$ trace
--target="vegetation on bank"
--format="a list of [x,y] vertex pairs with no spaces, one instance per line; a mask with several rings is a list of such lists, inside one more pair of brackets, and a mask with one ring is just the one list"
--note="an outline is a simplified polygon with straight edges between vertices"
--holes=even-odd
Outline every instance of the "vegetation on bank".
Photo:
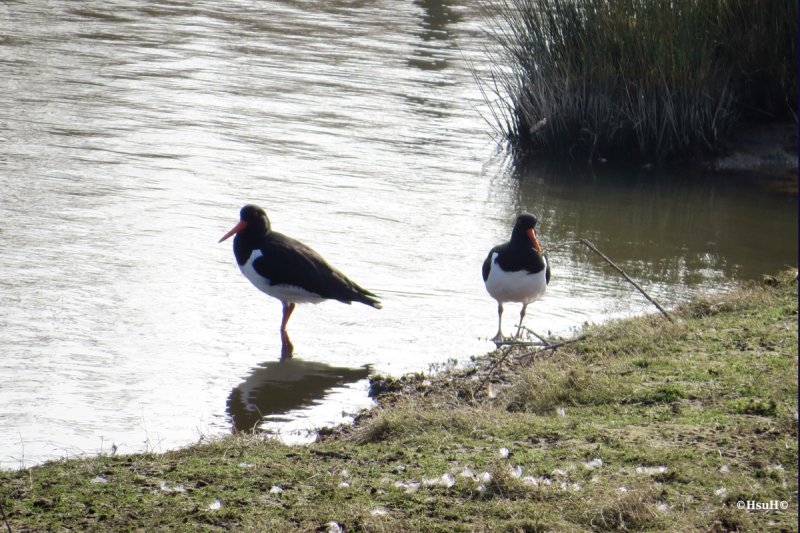
[[[22,471],[0,473],[0,501],[11,531],[77,530],[82,531],[164,530],[177,531],[615,531],[797,531],[797,472],[798,312],[796,271],[726,295],[703,298],[674,311],[674,324],[657,315],[586,327],[581,340],[530,355],[527,346],[497,350],[464,369],[374,382],[382,392],[379,406],[361,416],[355,425],[327,431],[318,443],[294,448],[256,435],[236,435],[165,454],[143,454],[56,461]],[[737,508],[755,504],[771,506],[766,510]]]
[[637,0],[502,0],[487,4],[487,12],[499,50],[491,57],[494,64],[492,80],[485,83],[497,128],[518,148],[530,149],[553,156],[590,160],[601,159],[654,163],[719,153],[730,134],[748,122],[787,121],[797,124],[798,75],[797,38],[798,3],[794,0],[689,0],[674,2]]

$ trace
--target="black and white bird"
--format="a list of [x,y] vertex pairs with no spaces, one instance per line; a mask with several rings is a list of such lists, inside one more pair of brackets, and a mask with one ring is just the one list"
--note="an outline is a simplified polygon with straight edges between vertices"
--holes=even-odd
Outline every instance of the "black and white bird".
[[258,206],[248,204],[241,208],[239,222],[218,241],[223,242],[234,234],[233,249],[238,266],[246,278],[261,291],[281,301],[283,306],[283,314],[280,328],[282,343],[282,357],[291,357],[293,348],[286,331],[287,323],[297,303],[319,303],[325,300],[337,300],[344,303],[360,302],[380,310],[381,306],[376,295],[356,284],[328,263],[315,251],[306,245],[292,238],[272,230],[266,212]]
[[517,335],[519,334],[526,311],[527,305],[539,299],[545,294],[550,278],[550,267],[547,257],[543,252],[534,229],[538,220],[532,214],[524,213],[519,215],[513,228],[510,240],[491,249],[483,264],[482,273],[487,291],[498,303],[498,332],[492,340],[498,341],[503,340],[502,324],[503,302],[518,302],[522,304]]

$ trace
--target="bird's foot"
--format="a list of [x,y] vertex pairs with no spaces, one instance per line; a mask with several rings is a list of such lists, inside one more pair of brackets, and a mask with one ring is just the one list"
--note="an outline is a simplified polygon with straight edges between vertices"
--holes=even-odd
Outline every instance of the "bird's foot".
[[501,331],[498,331],[496,335],[492,338],[490,340],[496,344],[498,344],[503,343],[506,339],[504,335],[503,335]]
[[282,348],[281,349],[281,360],[287,359],[293,357],[293,351],[294,347],[289,338],[288,333],[284,330],[282,330],[281,333]]

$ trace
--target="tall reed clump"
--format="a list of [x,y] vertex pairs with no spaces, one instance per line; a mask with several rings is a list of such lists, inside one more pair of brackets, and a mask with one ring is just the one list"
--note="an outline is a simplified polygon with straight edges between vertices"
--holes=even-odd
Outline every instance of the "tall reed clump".
[[679,0],[668,2],[645,0],[489,0],[484,3],[498,49],[490,54],[493,67],[487,93],[494,118],[501,133],[515,145],[562,156],[655,162],[717,153],[727,134],[744,120],[795,117],[797,110],[797,0]]

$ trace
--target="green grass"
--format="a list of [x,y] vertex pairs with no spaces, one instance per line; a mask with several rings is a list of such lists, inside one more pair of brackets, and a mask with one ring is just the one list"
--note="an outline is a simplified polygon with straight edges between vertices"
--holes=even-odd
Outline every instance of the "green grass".
[[531,149],[543,155],[589,160],[604,158],[615,161],[654,163],[720,153],[729,133],[749,121],[797,121],[797,2],[790,0],[692,0],[673,2],[638,0],[504,0],[487,4],[486,18],[498,47],[491,57],[494,67],[491,79],[482,80],[498,129],[518,148]]
[[[22,471],[0,473],[0,499],[13,531],[77,530],[82,531],[171,530],[180,531],[317,531],[333,520],[351,531],[797,531],[797,283],[792,274],[725,295],[699,300],[674,311],[675,324],[654,315],[585,328],[584,339],[534,359],[509,357],[500,365],[497,351],[469,368],[430,376],[415,375],[394,381],[378,407],[360,417],[355,425],[327,431],[318,443],[293,448],[256,435],[238,435],[172,452],[56,461]],[[786,501],[789,508],[767,512],[736,509],[737,500]]]

